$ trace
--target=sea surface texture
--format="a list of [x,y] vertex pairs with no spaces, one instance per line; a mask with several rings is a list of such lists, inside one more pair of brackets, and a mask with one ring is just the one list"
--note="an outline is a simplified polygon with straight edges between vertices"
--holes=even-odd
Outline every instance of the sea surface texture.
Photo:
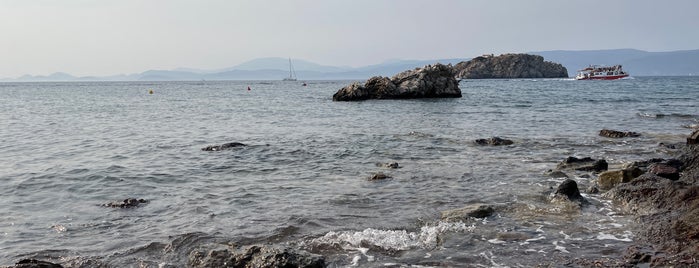
[[[634,241],[634,221],[601,195],[584,191],[595,183],[596,173],[569,172],[591,204],[581,208],[551,201],[551,193],[565,179],[544,175],[568,156],[606,159],[612,169],[632,161],[666,156],[674,150],[663,145],[681,144],[699,121],[699,77],[638,77],[613,81],[578,81],[567,79],[461,80],[462,99],[374,100],[359,102],[332,102],[332,94],[353,81],[309,81],[306,87],[299,82],[259,81],[0,83],[0,265],[11,265],[23,258],[50,259],[67,266],[99,263],[114,267],[186,267],[190,251],[212,244],[265,245],[288,247],[323,255],[330,267],[441,266],[530,266],[575,258],[599,258],[620,256]],[[484,219],[441,220],[440,212],[480,203],[491,205],[496,213]],[[641,137],[615,139],[597,136],[601,129],[639,132]],[[479,146],[473,140],[498,136],[515,142],[507,146]],[[147,200],[132,209],[102,206],[129,198]],[[202,151],[205,146],[236,142],[248,145],[219,151]],[[368,180],[379,171],[390,177],[382,180]],[[384,168],[384,164],[397,162],[400,168]]]

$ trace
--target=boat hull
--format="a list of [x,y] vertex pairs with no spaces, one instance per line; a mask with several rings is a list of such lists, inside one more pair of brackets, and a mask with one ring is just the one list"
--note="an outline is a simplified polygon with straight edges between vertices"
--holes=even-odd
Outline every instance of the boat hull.
[[627,74],[623,74],[625,75],[618,75],[600,76],[592,76],[580,77],[576,77],[576,80],[615,80],[630,76]]

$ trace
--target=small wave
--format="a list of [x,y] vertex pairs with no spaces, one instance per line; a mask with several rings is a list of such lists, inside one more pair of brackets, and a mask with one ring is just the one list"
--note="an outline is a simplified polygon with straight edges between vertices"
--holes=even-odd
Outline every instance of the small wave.
[[434,225],[421,227],[419,231],[415,232],[411,232],[404,230],[383,230],[370,228],[359,231],[331,231],[321,237],[313,239],[307,242],[308,246],[320,247],[327,246],[334,247],[339,246],[344,249],[355,250],[363,248],[379,248],[386,251],[399,251],[417,248],[423,248],[430,249],[435,248],[438,244],[438,238],[441,234],[449,232],[471,232],[476,229],[475,225],[467,225],[462,222],[445,222],[441,221]]
[[619,238],[612,234],[608,234],[601,232],[600,232],[596,238],[599,240],[614,240],[627,242],[631,242],[634,241],[630,238],[631,234],[631,233],[627,231],[623,236],[622,238]]

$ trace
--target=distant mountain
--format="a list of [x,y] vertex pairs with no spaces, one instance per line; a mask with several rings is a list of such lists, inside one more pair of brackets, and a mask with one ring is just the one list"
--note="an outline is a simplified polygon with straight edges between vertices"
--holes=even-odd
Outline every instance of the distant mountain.
[[633,49],[616,49],[612,50],[567,51],[561,50],[553,51],[531,52],[528,54],[534,54],[543,56],[546,60],[560,63],[568,69],[569,76],[575,76],[576,71],[590,65],[605,65],[609,66],[619,64],[623,65],[623,68],[633,76],[676,76],[699,75],[699,50],[694,50],[663,52],[650,52]]
[[[567,68],[569,76],[573,77],[576,71],[592,64],[605,65],[623,64],[625,70],[634,76],[699,75],[699,50],[694,50],[663,52],[650,52],[633,49],[614,49],[609,50],[569,51],[564,50],[531,52],[527,53],[543,56],[545,60],[560,63]],[[255,59],[227,68],[215,70],[206,70],[187,68],[179,68],[172,70],[151,70],[134,74],[124,74],[101,77],[77,77],[64,73],[56,73],[46,76],[38,76],[27,75],[12,79],[1,79],[0,81],[156,81],[199,80],[280,80],[289,75],[289,58],[276,57]],[[435,63],[450,64],[454,65],[460,62],[470,60],[467,58],[454,58],[450,59],[426,60],[390,60],[378,64],[354,68],[343,66],[328,66],[298,59],[291,59],[299,80],[365,80],[373,76],[392,76],[400,72]]]

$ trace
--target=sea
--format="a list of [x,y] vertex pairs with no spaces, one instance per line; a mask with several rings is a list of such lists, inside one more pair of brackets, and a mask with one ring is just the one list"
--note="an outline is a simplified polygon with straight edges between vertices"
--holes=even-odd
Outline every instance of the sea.
[[[634,77],[612,81],[579,81],[568,79],[461,80],[462,98],[332,102],[333,93],[354,81],[296,81],[72,82],[0,83],[0,267],[28,258],[44,259],[70,267],[187,267],[192,251],[221,246],[263,245],[322,255],[328,267],[529,267],[539,265],[559,265],[576,258],[602,259],[620,257],[635,240],[636,220],[600,193],[588,193],[587,189],[595,185],[596,173],[565,171],[591,204],[582,207],[553,201],[552,193],[565,178],[548,176],[548,171],[569,156],[605,159],[612,170],[637,160],[669,157],[699,123],[699,77]],[[496,211],[488,218],[441,219],[442,212],[476,204],[490,205]],[[598,136],[600,129],[638,132],[640,137],[615,139]],[[515,142],[507,146],[480,146],[474,140],[498,136]],[[131,197],[148,201],[130,209],[103,206]],[[202,151],[205,146],[237,142],[247,145],[219,151]],[[387,174],[387,179],[370,180],[372,174]],[[394,161],[400,168],[385,167]]]

